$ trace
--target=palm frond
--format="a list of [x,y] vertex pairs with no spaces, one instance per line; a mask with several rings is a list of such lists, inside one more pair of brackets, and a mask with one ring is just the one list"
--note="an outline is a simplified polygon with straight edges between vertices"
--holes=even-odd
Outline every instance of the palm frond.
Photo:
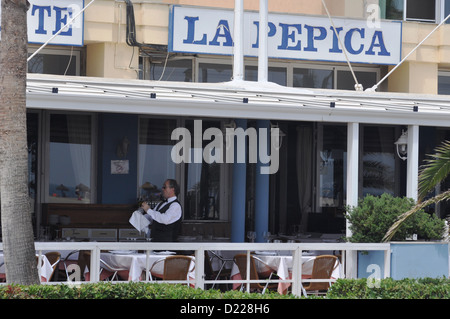
[[412,208],[408,211],[399,216],[399,217],[389,229],[386,233],[382,240],[384,242],[390,241],[405,220],[416,212],[431,204],[439,202],[443,200],[450,199],[450,190],[448,190],[438,195],[423,202],[418,203]]
[[426,160],[426,163],[421,170],[419,175],[418,188],[418,196],[419,202],[424,199],[427,194],[434,189],[434,187],[443,181],[450,173],[450,141],[444,141],[441,145],[436,148],[436,153],[430,156],[433,157]]

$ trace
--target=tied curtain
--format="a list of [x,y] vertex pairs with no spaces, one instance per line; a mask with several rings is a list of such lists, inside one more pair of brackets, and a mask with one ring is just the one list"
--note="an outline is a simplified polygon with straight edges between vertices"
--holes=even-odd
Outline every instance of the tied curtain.
[[312,190],[312,178],[313,171],[312,167],[313,149],[313,136],[312,127],[304,126],[299,126],[297,129],[297,148],[296,152],[297,162],[297,170],[298,192],[299,203],[301,215],[301,225],[300,232],[307,232],[308,218],[308,214],[311,210]]

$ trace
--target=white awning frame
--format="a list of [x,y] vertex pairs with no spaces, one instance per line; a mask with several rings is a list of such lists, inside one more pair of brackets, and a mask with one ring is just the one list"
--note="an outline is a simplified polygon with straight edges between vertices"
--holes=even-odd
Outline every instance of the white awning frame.
[[234,81],[222,83],[194,83],[147,81],[143,80],[122,80],[99,78],[28,74],[27,84],[27,108],[38,109],[162,115],[172,115],[196,117],[235,118],[305,121],[402,125],[412,125],[450,127],[450,100],[448,96],[438,95],[426,95],[402,93],[369,92],[292,88],[282,86],[272,83],[265,83],[242,81]]

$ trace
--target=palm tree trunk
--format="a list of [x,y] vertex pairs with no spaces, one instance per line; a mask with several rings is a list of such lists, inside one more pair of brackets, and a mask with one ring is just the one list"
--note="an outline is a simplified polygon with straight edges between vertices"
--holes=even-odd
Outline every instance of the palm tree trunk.
[[35,284],[39,283],[34,244],[34,239],[31,216],[31,209],[28,196],[27,138],[26,121],[26,82],[27,60],[27,18],[28,0],[1,0],[1,9],[0,76],[0,183],[2,236],[7,282],[17,284]]

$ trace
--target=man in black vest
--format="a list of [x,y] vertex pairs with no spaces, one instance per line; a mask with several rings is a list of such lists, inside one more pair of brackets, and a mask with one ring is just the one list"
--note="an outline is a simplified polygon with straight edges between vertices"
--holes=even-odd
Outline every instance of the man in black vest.
[[149,205],[145,202],[141,205],[145,212],[145,217],[151,221],[150,228],[151,226],[151,237],[153,242],[176,242],[181,227],[182,213],[181,205],[177,199],[179,192],[179,187],[176,181],[172,179],[166,180],[162,189],[163,196],[165,200],[157,205],[155,209],[151,209]]

